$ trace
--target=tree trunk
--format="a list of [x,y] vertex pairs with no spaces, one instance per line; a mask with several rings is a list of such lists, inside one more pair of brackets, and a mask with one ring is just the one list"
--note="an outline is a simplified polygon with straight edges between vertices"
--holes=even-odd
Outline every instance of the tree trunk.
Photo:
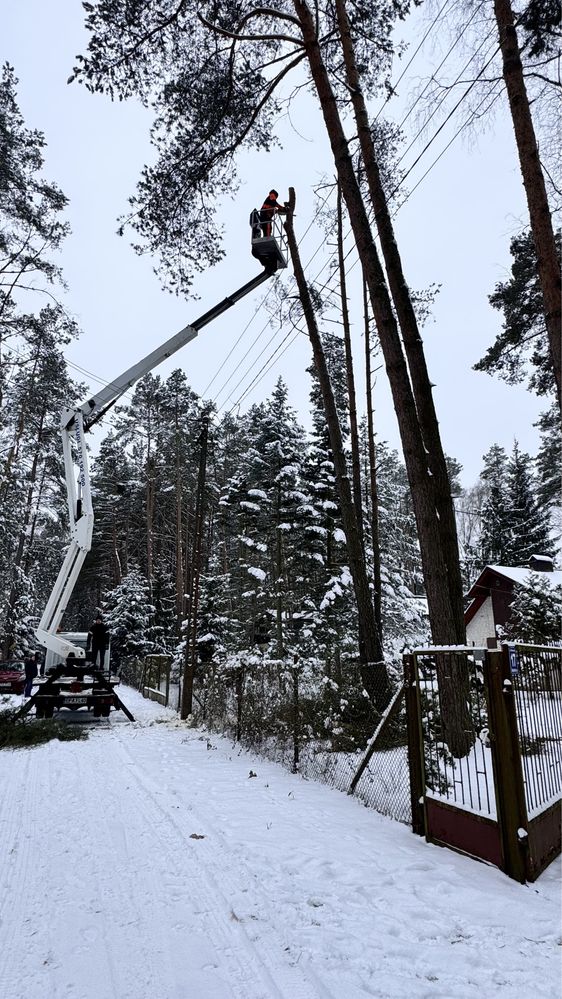
[[114,513],[112,520],[112,569],[113,571],[112,586],[115,587],[121,583],[122,579],[122,571],[121,562],[119,554],[117,528],[115,515]]
[[184,597],[183,587],[184,581],[183,556],[183,531],[182,508],[182,492],[181,469],[178,455],[176,452],[176,471],[175,494],[176,517],[175,530],[175,561],[176,571],[175,576],[176,604],[176,633],[178,637],[181,633],[181,624],[183,619]]
[[374,611],[378,629],[383,644],[382,617],[382,591],[380,549],[378,496],[373,404],[372,402],[370,329],[368,311],[368,295],[365,280],[364,283],[364,324],[367,424],[368,459],[371,509],[371,537],[373,553]]
[[147,458],[146,471],[146,548],[147,570],[146,574],[148,583],[149,595],[149,600],[152,601],[153,574],[154,548],[154,525],[155,491],[154,460],[149,451]]
[[433,480],[439,532],[442,539],[442,551],[447,570],[449,594],[456,627],[456,642],[465,642],[462,583],[456,523],[447,464],[441,441],[439,428],[421,336],[405,277],[376,157],[368,113],[361,88],[344,0],[336,0],[336,8],[347,76],[369,192],[373,208],[390,289],[403,339],[419,423]]
[[281,489],[279,485],[277,486],[276,535],[275,583],[276,619],[276,636],[277,656],[281,659],[284,655],[283,632],[283,598],[284,566],[282,532],[279,528],[281,521]]
[[303,271],[292,221],[295,201],[294,189],[290,188],[289,209],[285,226],[296,280],[313,352],[314,362],[321,390],[334,465],[337,489],[346,541],[347,550],[359,617],[362,623],[359,633],[361,675],[365,688],[379,711],[384,710],[389,699],[388,678],[375,621],[371,595],[349,478],[340,425],[321,340],[309,291]]
[[3,658],[7,659],[11,658],[14,643],[15,625],[14,613],[18,596],[18,578],[20,570],[29,556],[30,538],[30,527],[34,502],[35,484],[37,480],[39,457],[42,447],[43,430],[46,413],[46,404],[44,400],[42,412],[39,417],[39,423],[32,462],[29,473],[26,500],[19,532],[17,547],[12,560],[12,582],[6,606],[5,617],[7,621],[3,652]]
[[200,456],[197,489],[191,583],[189,606],[188,627],[186,634],[185,659],[180,714],[182,720],[186,719],[192,712],[194,678],[197,662],[197,618],[199,598],[199,586],[202,552],[202,545],[205,510],[205,490],[208,434],[209,422],[208,417],[203,417],[200,441]]
[[544,301],[546,327],[557,390],[559,407],[561,407],[561,287],[560,264],[557,252],[552,222],[525,82],[511,0],[494,0],[494,8],[503,62],[503,75],[506,87],[528,207],[532,234],[536,249],[538,274]]
[[464,641],[464,621],[451,601],[447,564],[443,549],[433,478],[428,467],[425,448],[403,351],[384,276],[374,241],[337,106],[316,34],[314,21],[307,4],[300,0],[292,0],[300,22],[310,68],[319,99],[337,170],[369,292],[397,416],[417,525],[433,640],[441,644],[458,644]]
[[341,188],[338,182],[337,207],[337,237],[342,316],[343,325],[349,410],[353,495],[360,537],[363,545],[363,528],[359,442],[355,385],[348,304],[347,297],[347,289],[343,245],[343,221]]

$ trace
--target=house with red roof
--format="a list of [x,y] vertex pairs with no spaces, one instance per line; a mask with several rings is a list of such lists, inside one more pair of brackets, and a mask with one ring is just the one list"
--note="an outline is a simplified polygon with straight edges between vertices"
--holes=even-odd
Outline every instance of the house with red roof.
[[549,556],[531,556],[529,567],[508,567],[488,564],[471,587],[467,595],[471,602],[465,612],[467,644],[482,647],[496,648],[497,636],[496,626],[505,626],[509,619],[511,605],[514,599],[516,586],[527,586],[539,573],[553,587],[562,585],[562,571],[554,569],[553,561]]

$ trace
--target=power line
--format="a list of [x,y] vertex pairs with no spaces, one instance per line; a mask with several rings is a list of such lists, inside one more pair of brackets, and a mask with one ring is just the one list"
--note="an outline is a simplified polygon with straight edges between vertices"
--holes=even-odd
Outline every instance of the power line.
[[[410,167],[391,196],[392,198],[402,185],[405,179],[420,161],[440,133],[486,69],[499,49],[499,45],[492,56],[469,87],[461,97],[453,109]],[[257,306],[251,318],[226,357],[207,386],[202,395],[203,398],[229,359],[263,306],[267,296],[265,296]],[[253,386],[265,376],[272,366],[271,362],[279,352],[281,346],[288,339],[289,334],[269,357],[251,383],[244,391],[235,405],[239,404],[245,397]],[[471,115],[468,121],[464,122],[447,145],[441,152],[408,195],[400,207],[405,203],[433,168],[463,129],[475,116],[477,109]],[[444,10],[448,6],[449,0],[446,0],[420,43],[397,81],[395,87],[402,80],[407,70],[411,65],[428,36],[440,19]],[[228,384],[236,374],[252,349],[266,330],[269,323],[266,323],[245,354],[235,367],[231,374],[223,384],[215,397],[216,401]],[[265,347],[255,359],[225,401],[228,402],[236,390],[251,372],[272,342],[274,337],[271,337]],[[463,35],[482,4],[480,4],[464,27],[459,35],[440,64],[439,70]],[[81,373],[88,376],[101,384],[106,384],[103,379],[84,368],[67,360],[68,365]],[[314,216],[299,242],[305,238],[330,196],[332,192],[329,192]],[[314,280],[316,281],[323,270],[335,260],[335,250],[322,267]],[[422,133],[423,128],[417,134],[407,148],[398,162],[399,164],[412,146]],[[475,57],[482,46],[487,41],[487,37],[477,51],[466,64],[457,78],[456,83],[466,68]],[[424,90],[410,109],[399,127],[404,123],[412,112],[418,100],[423,96]],[[307,267],[325,244],[321,242],[306,265]],[[319,290],[320,292],[329,287],[330,280],[329,278]],[[298,332],[282,352],[286,351],[297,338]],[[354,251],[354,244],[345,255],[345,259]],[[133,397],[128,389],[124,395]],[[355,266],[359,260],[355,260],[350,270]],[[496,100],[499,94],[495,94],[492,104]],[[350,235],[349,229],[345,239]],[[382,107],[376,117],[381,113]],[[426,122],[424,128],[428,127]],[[267,371],[263,370],[267,367]]]
[[[422,38],[414,52],[398,78],[393,84],[390,84],[390,90],[384,102],[381,106],[373,121],[376,122],[389,101],[396,95],[396,89],[422,48],[431,32],[440,19],[444,11],[452,0],[446,0]],[[449,52],[445,58],[448,57]]]
[[[424,148],[401,179],[400,182],[390,196],[391,199],[398,191],[403,184],[406,178],[420,161],[421,159],[427,152],[433,143],[466,98],[495,57],[500,48],[499,44],[494,50],[491,57],[486,63],[466,90],[461,96],[452,110],[447,116],[432,137],[426,144]],[[469,117],[460,127],[447,145],[436,158],[415,186],[413,190],[408,193],[408,195],[400,207],[404,205],[412,194],[426,177],[463,130],[474,118],[483,101],[482,100],[475,110],[471,113]],[[491,33],[489,33],[478,48],[477,50],[465,64],[458,75],[453,85],[459,81],[461,77],[480,50],[485,45],[489,38]],[[270,338],[267,345],[250,367],[247,370],[245,375],[238,384],[238,385],[247,377],[258,362],[260,358],[271,343],[273,338]],[[440,65],[441,66],[467,29],[470,22],[480,8],[476,9],[468,23],[464,28],[451,47],[447,55]],[[398,162],[400,163],[409,150],[422,133],[422,132],[427,126],[427,121],[424,128],[419,131],[407,148],[407,149]],[[328,266],[335,257],[335,251],[321,269],[320,273]],[[326,289],[329,284],[329,279],[319,290],[320,292]],[[246,390],[235,405],[236,405],[244,398],[247,393]],[[323,244],[320,244],[313,257],[319,252]],[[354,247],[352,247],[346,255],[345,260],[352,251]],[[499,95],[500,94],[496,94],[491,104],[493,104]],[[437,23],[438,17],[434,21],[432,26]],[[483,100],[487,100],[489,95],[487,95]],[[355,262],[352,266],[353,268],[358,261]],[[290,342],[293,343],[296,337]],[[317,211],[315,218],[317,217],[318,213]],[[238,365],[236,369],[237,370],[240,365]],[[274,354],[278,352],[275,350]],[[315,279],[316,281],[319,275]],[[310,227],[310,224],[307,231]],[[396,213],[394,215],[395,218]]]
[[[463,27],[451,45],[437,68],[433,71],[432,75],[403,118],[398,127],[402,129],[405,123],[408,119],[431,85],[434,80],[435,74],[439,73],[456,47],[459,43],[473,20],[484,4],[484,0],[475,8],[473,13],[467,22]],[[465,70],[479,50],[478,48],[464,68]],[[489,34],[484,40],[483,45],[488,40]],[[427,121],[424,126],[427,127]]]
[[[215,374],[202,394],[203,399],[209,388],[231,356],[233,352],[240,342],[245,333],[260,311],[269,296],[267,292],[259,302],[250,320],[225,359],[219,366]],[[215,402],[222,392],[237,372],[253,346],[257,343],[269,325],[269,319],[265,324],[249,349],[233,370],[219,391],[215,396]],[[331,195],[333,190],[329,190],[322,202],[318,207],[314,216],[299,240],[299,246],[302,244]],[[322,242],[305,265],[308,267],[323,245]],[[276,274],[276,284],[282,283],[280,274]],[[264,351],[261,351],[254,363],[258,362]],[[272,337],[267,343],[271,343]],[[253,370],[250,366],[249,371]]]

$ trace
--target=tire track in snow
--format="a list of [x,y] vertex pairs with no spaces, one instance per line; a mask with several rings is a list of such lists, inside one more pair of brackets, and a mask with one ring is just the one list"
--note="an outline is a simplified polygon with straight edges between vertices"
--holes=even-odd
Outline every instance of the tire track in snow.
[[[267,975],[268,990],[264,995],[265,999],[336,999],[326,985],[312,969],[298,968],[289,961],[276,933],[261,921],[249,925],[236,917],[237,936],[242,936],[244,946],[252,955],[254,968]],[[207,836],[207,842],[201,851],[201,868],[204,872],[204,881],[198,871],[200,886],[203,896],[220,898],[225,916],[228,911],[233,911],[233,903],[242,911],[248,906],[247,892],[240,888],[240,871],[251,886],[252,897],[259,893],[263,900],[263,910],[271,910],[271,906],[249,868],[236,857],[236,875],[225,865],[220,865],[213,859],[212,840],[220,842],[223,857],[228,856],[230,848],[226,840],[217,830],[217,821],[210,822],[207,814],[203,813],[208,827],[213,827],[212,838]],[[166,821],[166,826],[171,826],[183,850],[193,851],[193,845],[187,832],[179,823],[177,815],[160,800],[159,787],[146,773],[140,771],[138,762],[127,744],[126,733],[120,730],[117,739],[118,747],[131,775],[141,788],[144,796]],[[193,811],[189,813],[197,822],[197,812]],[[248,993],[242,993],[241,999],[249,999]],[[283,979],[283,985],[279,985],[279,978]]]
[[[169,820],[151,807],[145,792],[127,767],[116,770],[114,761],[107,767],[105,761],[115,747],[105,735],[100,739],[94,736],[84,748],[68,786],[59,789],[80,819],[71,832],[74,840],[81,844],[89,869],[70,863],[64,893],[64,905],[74,905],[73,938],[89,931],[88,950],[96,953],[95,988],[90,992],[85,969],[79,962],[87,960],[86,948],[80,942],[74,946],[74,966],[67,949],[57,956],[57,981],[47,993],[50,999],[145,999],[198,999],[203,996],[215,999],[285,999],[285,995],[251,971],[247,953],[240,954],[239,940],[228,921],[228,912],[216,912],[208,886],[198,870],[199,860],[191,842],[171,840]],[[99,897],[102,914],[93,922],[88,919],[94,899]],[[171,911],[176,917],[176,934],[168,940]],[[122,967],[111,960],[113,952],[127,954]],[[135,955],[133,980],[125,974],[131,966],[131,950]],[[187,943],[187,958],[175,949]],[[29,997],[35,999],[46,994],[38,992]],[[68,977],[74,967],[74,982]],[[72,900],[82,897],[79,906]]]
[[[104,908],[103,919],[91,919],[97,913],[90,911],[89,925],[82,930],[82,953],[102,945],[106,972],[104,992],[96,990],[95,996],[101,999],[136,999],[137,995],[172,996],[171,985],[166,976],[165,947],[163,931],[159,921],[154,921],[146,907],[146,891],[140,891],[135,878],[130,876],[127,869],[127,860],[133,851],[133,836],[113,805],[115,793],[122,789],[111,786],[110,777],[111,771],[104,767],[102,743],[92,739],[93,760],[86,766],[82,758],[80,768],[81,784],[88,787],[88,809],[92,809],[98,818],[95,828],[97,850],[93,850],[89,877],[93,886],[92,900],[97,897]],[[116,937],[121,934],[138,942],[143,960],[136,962],[136,977],[133,982],[127,979],[118,959],[114,956]],[[109,867],[107,856],[112,856],[115,862]],[[98,958],[97,976],[99,980],[100,962]],[[156,963],[155,952],[162,959]],[[143,945],[143,941],[151,941],[149,946]]]
[[22,817],[35,803],[34,787],[30,785],[30,750],[12,753],[10,762],[22,770],[19,781],[8,782],[8,791],[3,791],[0,803],[0,825],[2,829],[2,841],[7,841],[8,849],[6,856],[1,858],[0,867],[0,996],[10,996],[14,981],[14,965],[17,964],[19,927],[22,920],[21,892],[20,885],[26,881],[31,859],[31,843],[29,837],[21,837]]

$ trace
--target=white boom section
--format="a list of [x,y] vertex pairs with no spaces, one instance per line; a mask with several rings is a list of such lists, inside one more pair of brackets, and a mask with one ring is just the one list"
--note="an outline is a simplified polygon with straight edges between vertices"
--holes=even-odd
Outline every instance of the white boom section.
[[[86,421],[90,424],[91,419],[117,400],[125,391],[165,360],[184,346],[198,335],[198,329],[188,325],[155,350],[134,365],[100,391],[97,395],[82,404],[80,410]],[[70,418],[74,420],[74,412]]]
[[[201,329],[276,272],[274,266],[265,270],[190,325],[186,326],[76,409],[66,408],[61,413],[61,428],[71,536],[71,543],[36,632],[37,641],[64,661],[69,655],[79,659],[85,659],[85,651],[57,634],[64,614],[86,557],[91,547],[94,520],[85,434],[86,430],[103,415],[106,409],[119,399],[128,388],[196,337]],[[78,476],[76,479],[76,463],[78,467]]]
[[[84,561],[91,545],[94,518],[92,505],[87,452],[85,440],[83,415],[80,408],[76,410],[64,409],[61,415],[61,425],[71,540],[69,548],[35,635],[39,643],[56,654],[63,662],[70,654],[80,659],[85,657],[84,650],[61,638],[57,633]],[[72,436],[79,472],[76,482]]]

